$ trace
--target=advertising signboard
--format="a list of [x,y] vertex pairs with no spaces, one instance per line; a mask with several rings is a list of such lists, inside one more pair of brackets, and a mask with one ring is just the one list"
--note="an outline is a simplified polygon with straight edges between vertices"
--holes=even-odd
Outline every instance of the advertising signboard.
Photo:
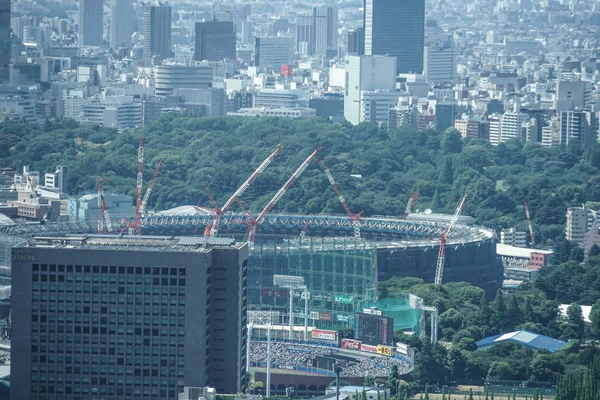
[[355,328],[355,339],[367,344],[375,346],[379,344],[388,345],[388,346],[393,344],[393,319],[389,317],[374,314],[362,313],[355,313],[355,318],[354,322]]
[[332,321],[333,319],[333,314],[330,312],[319,312],[319,320]]
[[378,347],[373,345],[369,345],[362,343],[361,346],[361,351],[373,353],[378,353]]
[[341,342],[341,348],[343,348],[353,350],[361,350],[361,346],[362,342],[356,340],[350,339],[342,339]]
[[334,302],[336,303],[349,304],[353,304],[354,299],[353,296],[346,295],[342,294],[334,294]]
[[405,344],[400,343],[396,343],[396,351],[399,353],[407,355],[408,353],[408,346]]
[[389,346],[379,345],[377,347],[377,353],[383,355],[391,357],[392,355],[392,347]]
[[331,340],[333,341],[337,340],[337,331],[324,330],[320,329],[313,329],[311,333],[311,337],[315,339]]
[[289,292],[285,289],[274,289],[262,288],[261,291],[261,295],[264,297],[287,297]]

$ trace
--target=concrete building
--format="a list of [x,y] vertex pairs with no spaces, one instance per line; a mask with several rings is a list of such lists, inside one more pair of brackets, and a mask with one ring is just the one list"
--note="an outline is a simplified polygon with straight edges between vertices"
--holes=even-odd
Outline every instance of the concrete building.
[[67,193],[68,188],[67,179],[67,167],[61,166],[57,166],[56,172],[52,173],[46,173],[44,176],[44,184],[45,188],[55,190],[59,193]]
[[10,76],[11,44],[10,43],[11,17],[11,0],[0,0],[0,84],[4,84],[9,82]]
[[314,21],[312,15],[301,15],[297,17],[296,28],[296,50],[299,55],[303,56],[314,55],[314,33]]
[[255,39],[255,65],[270,71],[272,70],[280,72],[283,65],[289,65],[293,63],[294,59],[293,42],[293,38],[279,36],[281,37],[260,37]]
[[364,27],[359,27],[348,31],[348,44],[347,53],[354,55],[364,55],[364,48],[365,44],[364,39]]
[[360,92],[360,122],[369,122],[381,126],[387,126],[390,110],[396,106],[400,97],[400,93],[395,91],[385,90],[366,90]]
[[440,133],[443,133],[445,130],[454,126],[456,115],[456,104],[449,102],[440,103],[435,104],[435,130]]
[[387,127],[389,131],[393,130],[402,126],[406,124],[412,125],[416,127],[417,121],[417,116],[418,112],[416,107],[411,104],[401,104],[399,101],[399,104],[389,110]]
[[213,68],[210,66],[192,66],[170,65],[162,65],[154,67],[155,77],[155,94],[158,96],[165,96],[173,94],[173,90],[178,88],[199,89],[211,88],[213,80]]
[[255,107],[251,108],[242,108],[236,111],[227,112],[227,116],[244,117],[273,117],[299,119],[309,119],[316,118],[316,110],[311,108],[301,107],[276,107],[272,108],[264,107]]
[[469,119],[456,119],[454,122],[454,128],[458,130],[461,134],[461,138],[489,138],[489,121],[481,121]]
[[556,87],[556,97],[554,106],[555,110],[559,113],[563,111],[576,109],[585,110],[591,110],[592,104],[592,83],[588,81],[566,81],[562,80],[557,82]]
[[456,55],[452,41],[449,37],[442,41],[438,40],[427,43],[424,48],[424,52],[423,73],[426,81],[430,83],[439,84],[445,84],[454,83],[456,79]]
[[369,55],[385,55],[397,57],[396,73],[422,73],[424,57],[425,1],[421,0],[406,1],[388,0],[364,0],[365,54]]
[[204,109],[203,115],[212,116],[225,116],[225,93],[223,89],[219,88],[190,89],[188,88],[178,88],[173,90],[173,95],[179,97],[183,102],[182,107],[187,108],[194,105],[201,105]]
[[[38,237],[12,249],[12,283],[11,398],[28,399],[51,394],[64,399],[90,392],[106,398],[140,400],[176,399],[185,386],[194,387],[212,386],[220,393],[238,393],[246,390],[246,373],[247,245],[221,238],[135,237],[119,237],[115,235],[75,235],[58,237]],[[49,303],[45,298],[47,286],[51,286],[57,300]]]
[[583,144],[590,145],[597,140],[598,129],[597,129],[596,114],[590,111],[576,110],[565,110],[560,113],[560,144],[568,145],[571,141],[575,140]]
[[86,46],[101,46],[104,44],[103,37],[103,11],[104,0],[79,0],[79,11],[78,20],[79,28],[78,35],[79,45]]
[[236,35],[233,22],[223,21],[210,21],[208,22],[199,22],[195,24],[196,39],[195,44],[194,60],[201,61],[219,61],[225,59],[236,60]]
[[[97,193],[88,194],[78,197],[68,198],[67,211],[70,221],[87,222],[96,220],[98,215],[98,204]],[[120,220],[124,218],[131,218],[135,216],[135,209],[133,197],[109,192],[105,192],[104,199],[107,207],[110,211],[110,215],[114,219]]]
[[513,228],[508,229],[510,230],[501,230],[501,243],[507,245],[519,247],[526,247],[526,233],[523,231],[518,231]]
[[146,58],[157,56],[163,58],[168,58],[172,55],[171,32],[171,19],[172,7],[164,3],[160,2],[156,2],[151,5],[144,6],[144,24],[143,29],[144,33],[143,50],[143,56]]
[[331,6],[321,6],[313,8],[313,26],[314,32],[313,36],[314,42],[314,54],[318,57],[329,58],[329,56],[337,56],[338,34],[338,11],[337,7]]
[[95,101],[84,104],[82,119],[85,122],[98,124],[107,127],[114,128],[121,130],[138,127],[142,125],[142,107],[141,103],[133,101],[133,97],[129,96],[120,96],[113,98],[109,96],[103,101]]
[[584,206],[580,207],[572,207],[567,209],[565,232],[565,238],[583,247],[586,243],[586,235],[592,228],[598,217],[597,211],[588,208]]
[[132,36],[134,29],[134,17],[133,4],[132,0],[111,0],[110,6],[111,8],[110,44],[110,46],[114,51],[121,47],[130,48],[132,44]]
[[[347,55],[345,60],[346,80],[346,84],[344,98],[344,117],[351,123],[356,125],[362,122],[362,117],[361,92],[366,91],[386,90],[392,93],[396,88],[396,57],[388,56],[369,56]],[[387,122],[387,114],[385,118]]]

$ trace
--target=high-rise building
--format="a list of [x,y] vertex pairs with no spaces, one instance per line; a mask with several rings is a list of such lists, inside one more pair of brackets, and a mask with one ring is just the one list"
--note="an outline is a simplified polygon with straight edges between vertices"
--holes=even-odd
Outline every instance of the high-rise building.
[[0,0],[0,84],[8,83],[10,79],[10,71],[11,49],[10,45],[11,13],[11,0]]
[[590,145],[596,140],[597,134],[597,127],[595,113],[589,111],[577,110],[565,110],[560,113],[560,143],[566,145],[575,140],[583,144]]
[[556,85],[556,96],[554,108],[558,112],[574,109],[587,110],[591,110],[592,104],[592,83],[589,81],[558,81]]
[[397,58],[397,73],[422,73],[423,69],[425,16],[425,0],[402,1],[394,0],[365,0],[364,5],[365,55],[389,55]]
[[346,84],[344,98],[344,116],[346,120],[355,125],[363,122],[362,117],[362,112],[361,95],[363,91],[371,91],[382,90],[394,93],[396,84],[396,58],[389,56],[369,56],[347,55],[345,61]]
[[581,246],[584,246],[587,234],[592,228],[598,217],[598,212],[583,206],[581,207],[573,207],[567,209],[565,231],[565,238],[570,241],[574,242]]
[[236,60],[236,36],[233,22],[229,21],[210,21],[208,22],[199,22],[195,24],[196,38],[194,59],[198,61],[218,61],[226,59]]
[[245,391],[246,377],[247,244],[235,244],[231,239],[160,237],[119,237],[111,235],[79,235],[31,239],[26,244],[12,248],[12,304],[13,326],[11,348],[11,397],[17,399],[49,397],[65,399],[82,398],[92,394],[107,399],[176,399],[184,387],[213,387],[220,393],[237,393]]
[[423,71],[426,81],[430,83],[441,84],[454,83],[456,76],[456,70],[455,53],[451,37],[447,37],[442,40],[431,41],[426,44],[424,48],[424,58]]
[[365,44],[364,39],[364,27],[359,27],[349,31],[348,34],[348,46],[347,53],[354,55],[364,55],[364,48]]
[[79,10],[78,21],[79,25],[78,36],[79,45],[88,46],[99,46],[103,45],[103,0],[80,0],[79,5]]
[[255,39],[255,65],[268,70],[281,71],[283,65],[288,65],[292,64],[294,59],[293,48],[293,37],[263,37]]
[[111,0],[110,46],[114,51],[121,47],[130,48],[132,43],[132,36],[134,29],[133,25],[134,21],[133,3],[132,0]]
[[314,54],[320,57],[328,57],[328,54],[337,54],[338,36],[338,11],[337,7],[327,6],[313,7],[313,28],[314,32],[313,36],[314,40]]
[[296,51],[301,55],[305,56],[314,54],[314,21],[312,16],[308,15],[302,15],[298,16],[296,24]]
[[443,133],[445,130],[454,126],[456,115],[456,103],[437,103],[435,107],[435,130],[439,133]]
[[171,32],[171,17],[172,7],[161,2],[157,2],[152,5],[146,6],[144,10],[144,48],[143,56],[146,58],[157,56],[164,58],[168,58],[172,55]]

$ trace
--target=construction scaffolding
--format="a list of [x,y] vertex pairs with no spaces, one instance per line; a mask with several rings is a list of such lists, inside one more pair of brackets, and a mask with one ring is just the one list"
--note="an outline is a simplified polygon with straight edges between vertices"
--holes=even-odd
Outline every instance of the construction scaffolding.
[[[258,241],[250,252],[248,266],[248,278],[250,310],[264,310],[279,311],[282,319],[279,323],[289,322],[290,299],[288,290],[273,286],[273,275],[290,275],[303,277],[309,294],[308,314],[310,326],[325,329],[337,329],[352,325],[354,313],[374,304],[376,297],[376,249],[371,243],[350,237],[335,238],[313,237],[299,237],[291,239]],[[294,324],[303,325],[305,313],[304,292],[296,291],[293,296],[293,310]]]
[[394,330],[411,331],[409,332],[419,333],[419,325],[421,313],[419,309],[413,307],[408,296],[400,298],[394,298],[390,297],[378,300],[376,304],[378,309],[382,312],[383,315],[394,319]]

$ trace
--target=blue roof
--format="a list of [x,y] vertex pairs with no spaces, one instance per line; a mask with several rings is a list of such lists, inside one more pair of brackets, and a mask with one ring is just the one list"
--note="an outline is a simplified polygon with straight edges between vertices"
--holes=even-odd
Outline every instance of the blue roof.
[[546,336],[528,331],[523,330],[487,337],[476,342],[479,351],[480,350],[502,342],[510,342],[522,345],[531,348],[535,350],[540,349],[545,349],[553,353],[565,346],[566,342],[562,341]]

